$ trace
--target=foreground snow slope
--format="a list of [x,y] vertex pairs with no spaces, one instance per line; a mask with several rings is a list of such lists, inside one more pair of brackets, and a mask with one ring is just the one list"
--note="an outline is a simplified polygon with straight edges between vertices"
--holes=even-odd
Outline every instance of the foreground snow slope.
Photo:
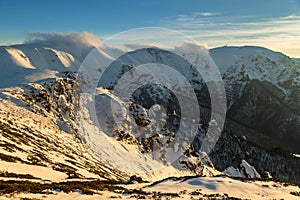
[[[51,188],[43,190],[43,194],[37,192],[6,194],[0,195],[0,198],[4,200],[11,198],[18,199],[32,198],[41,199],[58,199],[71,200],[76,199],[80,200],[84,199],[88,200],[107,199],[198,199],[209,200],[213,199],[218,200],[246,200],[259,200],[257,199],[266,200],[274,199],[295,200],[300,199],[300,188],[297,186],[287,184],[274,181],[260,180],[233,179],[225,176],[221,176],[217,177],[192,177],[170,178],[154,183],[136,183],[127,185],[121,184],[115,184],[106,189],[96,189],[100,187],[94,185],[95,189],[89,189],[92,194],[87,194],[87,188],[82,188],[81,184],[84,185],[84,179],[82,183],[76,182],[77,187],[67,189],[72,191],[66,193],[63,189],[64,187]],[[65,186],[72,183],[65,182]],[[18,180],[13,183],[18,184]]]
[[[300,198],[289,193],[297,190],[298,192],[300,187],[294,186],[287,186],[287,187],[282,184],[270,181],[244,181],[232,179],[224,176],[225,177],[216,177],[210,178],[206,177],[192,178],[175,180],[167,180],[144,189],[146,191],[168,192],[173,193],[174,191],[178,192],[186,190],[188,194],[189,192],[198,191],[194,194],[205,194],[209,195],[214,194],[220,194],[221,196],[226,194],[230,197],[234,197],[244,199],[286,199],[292,200],[293,199],[298,199]],[[186,196],[189,197],[190,195]]]

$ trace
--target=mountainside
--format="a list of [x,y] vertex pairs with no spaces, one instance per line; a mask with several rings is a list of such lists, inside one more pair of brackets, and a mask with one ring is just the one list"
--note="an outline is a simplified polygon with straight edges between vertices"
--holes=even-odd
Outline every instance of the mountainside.
[[[223,77],[225,84],[228,104],[227,121],[225,129],[240,136],[245,136],[255,143],[270,149],[275,147],[279,147],[291,152],[299,152],[300,150],[298,145],[300,137],[299,138],[300,118],[300,108],[297,102],[299,102],[300,70],[299,64],[292,59],[280,53],[274,52],[264,48],[256,47],[223,47],[210,50],[210,54],[221,70],[224,70]],[[226,52],[224,55],[224,60],[222,60],[222,52]]]
[[[211,98],[207,84],[212,85],[213,81],[204,77],[186,60],[167,51],[156,48],[141,49],[125,54],[110,64],[98,83],[95,94],[84,92],[81,88],[88,85],[78,72],[81,64],[93,45],[74,44],[70,47],[60,44],[57,49],[52,45],[40,41],[39,45],[34,43],[0,48],[0,170],[1,179],[14,180],[19,177],[31,180],[54,181],[99,179],[103,181],[129,182],[157,181],[166,178],[164,182],[158,182],[141,189],[146,196],[151,187],[157,192],[167,185],[177,184],[179,179],[172,180],[167,177],[183,177],[180,183],[183,187],[208,185],[209,180],[224,181],[226,186],[233,182],[239,185],[232,177],[245,179],[245,186],[251,188],[251,180],[264,181],[269,185],[278,179],[300,184],[300,159],[292,154],[300,152],[299,146],[300,138],[300,109],[298,103],[300,99],[300,68],[299,63],[282,54],[260,47],[222,47],[210,50],[209,54],[219,68],[225,85],[227,100],[227,112],[224,130],[214,148],[207,154],[201,147],[204,142],[212,143],[214,139],[210,134],[208,127],[219,129],[218,123],[211,114]],[[165,84],[155,81],[135,89],[127,86],[129,79],[121,79],[123,75],[142,63],[152,63],[144,71],[155,69],[156,64],[171,66],[181,74],[188,82],[184,82],[162,71],[157,70]],[[204,72],[211,71],[201,56],[183,48],[177,53],[193,57],[199,62]],[[189,96],[188,83],[193,90],[198,104],[191,98],[184,99],[185,106],[180,105],[180,98]],[[128,98],[122,98],[116,91],[133,94]],[[285,196],[296,197],[289,194],[292,190],[286,190],[280,185]],[[219,199],[228,197],[223,190],[217,190],[222,193]],[[170,88],[167,84],[172,82],[179,83]],[[264,194],[277,192],[269,190],[262,190]],[[234,191],[230,196],[237,194],[242,198],[247,198]],[[112,54],[112,49],[102,46],[104,52],[109,49]],[[213,93],[220,96],[221,92],[217,89]],[[127,187],[119,189],[125,192],[129,191]],[[200,121],[187,121],[199,117]],[[201,112],[194,112],[199,105]],[[190,176],[199,176],[194,181]],[[135,82],[138,86],[143,82]],[[114,187],[113,192],[119,190]],[[109,56],[104,53],[100,56]]]

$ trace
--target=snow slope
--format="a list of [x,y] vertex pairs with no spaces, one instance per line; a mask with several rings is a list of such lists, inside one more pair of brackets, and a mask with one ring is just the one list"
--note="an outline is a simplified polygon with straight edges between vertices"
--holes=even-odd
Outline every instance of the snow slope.
[[[267,81],[273,84],[282,90],[284,93],[289,94],[292,86],[298,87],[300,83],[299,70],[298,64],[292,59],[281,53],[272,51],[268,49],[262,47],[248,46],[242,47],[223,47],[212,49],[210,50],[210,54],[222,73],[228,87],[235,82],[244,82],[247,80],[254,80]],[[284,84],[291,80],[291,87]]]
[[[79,189],[74,188],[71,192],[67,193],[58,188],[48,190],[44,190],[44,194],[36,193],[17,193],[0,196],[4,200],[11,198],[18,199],[32,198],[35,199],[63,199],[67,200],[76,199],[80,200],[83,199],[89,200],[106,199],[181,199],[226,200],[235,199],[246,200],[255,200],[259,199],[264,200],[274,199],[295,200],[299,199],[300,189],[298,186],[282,183],[277,181],[263,180],[234,179],[224,176],[220,176],[218,177],[192,177],[170,178],[154,183],[137,183],[125,185],[123,184],[117,184],[106,190],[93,190],[94,194],[90,195],[85,194]],[[119,187],[112,191],[112,187]]]
[[0,47],[0,68],[1,72],[0,77],[0,87],[2,88],[14,86],[24,83],[33,82],[49,78],[54,78],[59,76],[59,72],[66,71],[71,71],[76,69],[81,65],[77,58],[74,58],[71,54],[53,49],[46,47],[40,47],[37,45],[24,45],[17,47]]
[[275,183],[271,181],[245,181],[232,179],[224,176],[219,177],[212,177],[214,178],[205,177],[191,178],[174,180],[170,179],[148,187],[143,190],[148,191],[155,191],[165,193],[169,192],[174,194],[174,192],[179,193],[186,190],[186,193],[194,192],[193,195],[188,195],[184,197],[195,196],[193,197],[201,196],[201,194],[211,195],[215,194],[215,197],[221,197],[224,195],[228,197],[232,197],[244,199],[274,199],[272,198],[281,199],[288,199],[290,200],[295,199],[295,200],[300,198],[289,193],[300,189],[296,186],[290,186],[286,187],[279,183]]

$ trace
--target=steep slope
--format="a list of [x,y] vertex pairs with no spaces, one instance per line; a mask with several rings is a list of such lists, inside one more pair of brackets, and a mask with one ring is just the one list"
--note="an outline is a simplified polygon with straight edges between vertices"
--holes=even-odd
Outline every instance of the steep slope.
[[[53,175],[54,180],[57,180],[56,175],[58,170],[59,180],[70,178],[96,178],[112,180],[122,180],[129,176],[93,158],[82,143],[76,136],[76,128],[71,122],[75,119],[80,89],[80,82],[75,81],[75,77],[68,74],[65,78],[60,78],[41,84],[31,84],[22,89],[18,87],[1,90],[0,119],[1,166],[9,173],[24,173],[32,174],[34,177],[44,179]],[[39,170],[44,171],[51,174],[35,174],[36,166],[41,166]],[[22,172],[18,171],[22,168],[27,170]]]
[[1,100],[1,115],[0,119],[1,133],[0,141],[1,169],[1,173],[7,172],[21,175],[29,174],[36,178],[55,181],[73,178],[83,178],[118,179],[122,179],[127,176],[97,161],[87,152],[79,139],[61,130],[55,122],[55,118],[46,117],[33,113],[6,100]]

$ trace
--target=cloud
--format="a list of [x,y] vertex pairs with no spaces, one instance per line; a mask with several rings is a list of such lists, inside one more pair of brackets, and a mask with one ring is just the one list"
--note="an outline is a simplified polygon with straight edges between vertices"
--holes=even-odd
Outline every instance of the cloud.
[[198,14],[205,17],[208,16],[213,16],[215,14],[208,12],[199,12]]
[[31,43],[52,44],[58,44],[62,43],[66,44],[73,43],[79,43],[85,46],[92,46],[99,47],[103,45],[101,39],[97,36],[89,32],[85,32],[79,33],[71,32],[69,33],[28,33],[29,37],[30,36],[29,40],[26,41],[26,43]]
[[169,19],[176,19],[180,21],[188,20],[192,19],[199,18],[211,17],[220,15],[220,13],[206,12],[193,12],[189,14],[182,14],[174,16],[169,17]]
[[94,47],[103,48],[104,48],[104,46],[101,39],[97,36],[91,33],[87,32],[77,33],[72,32],[70,33],[29,33],[28,32],[29,38],[25,43],[29,44],[33,44],[41,46],[44,46],[57,49],[63,51],[71,53],[71,54],[76,56],[81,62]]

